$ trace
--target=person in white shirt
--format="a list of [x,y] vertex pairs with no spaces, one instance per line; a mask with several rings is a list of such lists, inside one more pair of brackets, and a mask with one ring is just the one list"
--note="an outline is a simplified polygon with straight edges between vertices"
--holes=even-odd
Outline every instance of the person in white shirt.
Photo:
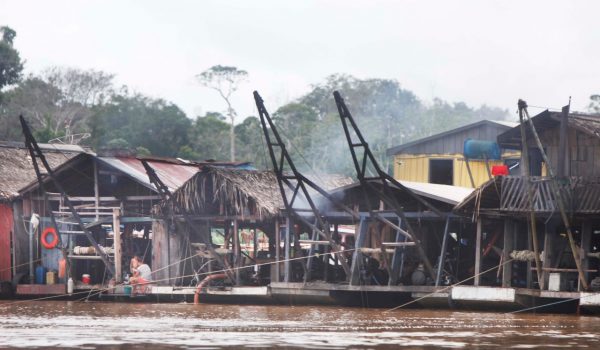
[[136,255],[131,259],[130,263],[131,271],[133,275],[129,280],[131,285],[142,285],[151,283],[152,280],[150,267],[146,264],[143,261],[140,257]]

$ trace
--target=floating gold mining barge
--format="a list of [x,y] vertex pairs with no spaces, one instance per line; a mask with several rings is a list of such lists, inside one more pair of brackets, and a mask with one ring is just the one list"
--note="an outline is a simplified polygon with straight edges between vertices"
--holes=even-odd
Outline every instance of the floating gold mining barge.
[[[134,156],[118,150],[96,154],[77,145],[37,144],[23,117],[24,144],[0,143],[0,277],[4,297],[174,301],[354,305],[372,307],[437,307],[579,312],[596,313],[600,306],[600,182],[600,116],[571,113],[568,105],[559,112],[544,111],[530,119],[525,101],[519,101],[520,123],[482,121],[388,149],[394,165],[394,177],[379,165],[339,92],[334,93],[343,132],[356,171],[353,176],[303,174],[295,165],[259,94],[254,94],[273,170],[255,170],[250,163],[218,162]],[[149,283],[129,284],[130,261],[136,255],[153,270]]]

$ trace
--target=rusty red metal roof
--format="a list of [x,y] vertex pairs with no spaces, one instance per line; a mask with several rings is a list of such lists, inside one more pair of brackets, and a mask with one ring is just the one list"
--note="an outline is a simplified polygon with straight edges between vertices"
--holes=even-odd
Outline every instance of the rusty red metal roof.
[[[177,189],[190,179],[193,175],[197,173],[201,166],[197,164],[187,164],[183,162],[172,162],[161,160],[157,160],[145,159],[148,163],[156,172],[158,176],[163,182],[172,191]],[[133,157],[98,157],[98,160],[130,176],[138,182],[151,189],[155,189],[149,180],[144,168],[141,160]]]

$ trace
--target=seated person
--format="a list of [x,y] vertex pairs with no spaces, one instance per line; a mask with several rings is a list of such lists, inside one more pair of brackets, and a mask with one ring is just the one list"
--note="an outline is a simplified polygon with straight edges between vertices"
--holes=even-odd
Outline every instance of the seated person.
[[131,271],[133,276],[129,279],[130,284],[134,285],[138,285],[149,284],[152,280],[150,267],[146,264],[143,261],[140,257],[136,255],[131,259],[130,263]]

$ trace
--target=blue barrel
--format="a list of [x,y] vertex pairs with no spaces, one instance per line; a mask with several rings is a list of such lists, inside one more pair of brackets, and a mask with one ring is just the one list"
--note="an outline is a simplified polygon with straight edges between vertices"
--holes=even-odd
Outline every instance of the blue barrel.
[[464,142],[464,154],[465,158],[472,159],[477,159],[500,160],[501,158],[501,151],[499,146],[496,142],[490,141],[475,140],[471,139],[466,139]]
[[46,270],[46,269],[44,266],[40,265],[36,267],[35,272],[35,284],[45,284]]

